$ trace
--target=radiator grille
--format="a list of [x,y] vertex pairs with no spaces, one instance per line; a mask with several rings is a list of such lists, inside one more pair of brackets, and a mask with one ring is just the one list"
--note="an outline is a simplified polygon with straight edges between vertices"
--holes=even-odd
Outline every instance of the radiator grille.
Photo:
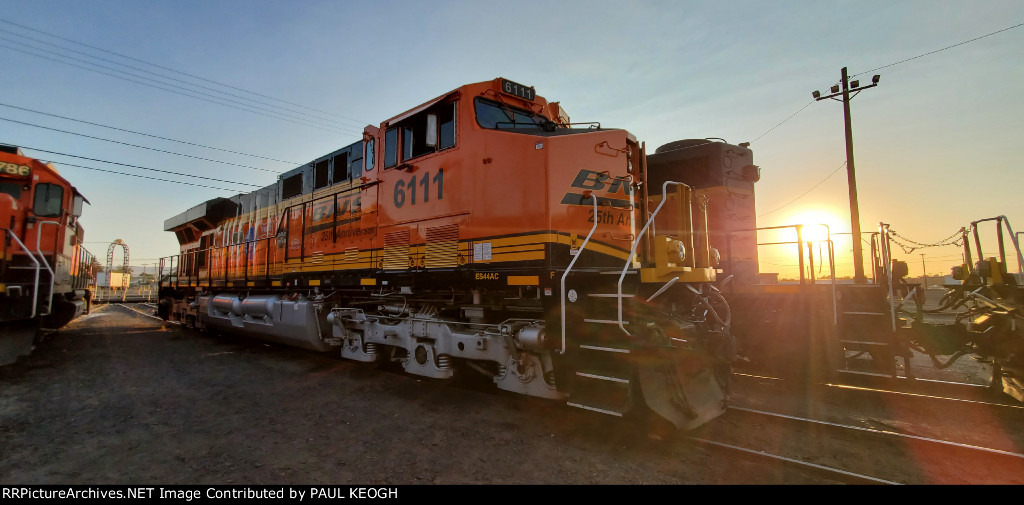
[[450,268],[458,266],[458,244],[459,234],[458,224],[426,228],[425,268]]
[[406,229],[385,234],[383,257],[383,266],[384,270],[404,270],[410,268],[409,259],[409,254],[410,230]]

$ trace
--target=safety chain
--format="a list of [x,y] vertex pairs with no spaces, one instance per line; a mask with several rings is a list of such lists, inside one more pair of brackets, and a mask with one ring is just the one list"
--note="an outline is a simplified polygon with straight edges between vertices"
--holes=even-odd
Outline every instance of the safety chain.
[[[927,244],[915,241],[901,235],[891,229],[888,230],[890,240],[901,248],[905,254],[909,254],[918,249],[933,247],[947,246],[951,245],[962,246],[963,242],[962,230],[958,230],[943,240],[932,244]],[[897,237],[914,245],[906,245],[895,238]]]

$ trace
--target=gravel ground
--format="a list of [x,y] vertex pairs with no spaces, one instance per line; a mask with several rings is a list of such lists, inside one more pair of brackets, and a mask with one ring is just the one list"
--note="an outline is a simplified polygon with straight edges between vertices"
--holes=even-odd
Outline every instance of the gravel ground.
[[[101,306],[44,340],[32,355],[0,371],[0,484],[284,484],[309,485],[508,484],[831,484],[829,477],[709,449],[681,436],[664,442],[652,440],[635,427],[606,416],[569,408],[562,404],[498,391],[487,381],[471,377],[449,381],[429,380],[334,357],[228,336],[215,337],[183,329],[118,305]],[[736,430],[757,435],[757,426]]]
[[4,369],[0,386],[0,484],[619,484],[750,483],[758,480],[736,469],[752,464],[726,461],[712,465],[712,456],[682,441],[659,444],[610,418],[568,408],[562,404],[500,392],[482,381],[432,381],[336,358],[232,337],[213,337],[182,329],[116,305],[102,306],[45,340],[30,357]]

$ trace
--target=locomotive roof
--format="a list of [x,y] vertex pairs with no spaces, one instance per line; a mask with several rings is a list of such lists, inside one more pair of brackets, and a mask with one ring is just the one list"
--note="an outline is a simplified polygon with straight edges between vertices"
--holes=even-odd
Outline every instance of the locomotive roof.
[[196,221],[205,220],[211,223],[215,223],[227,215],[233,215],[238,204],[228,198],[222,198],[218,197],[207,201],[193,207],[171,218],[165,220],[164,227],[164,231],[172,231],[186,224]]
[[[382,126],[386,127],[427,108],[439,102],[462,93],[472,96],[487,94],[492,94],[496,96],[499,92],[504,94],[506,100],[530,102],[539,105],[543,110],[549,104],[545,98],[536,94],[533,86],[529,88],[501,77],[490,80],[467,84],[445,93],[401,113],[382,122]],[[521,94],[511,93],[501,90],[506,83],[526,91],[527,98]]]
[[59,182],[69,187],[74,195],[82,197],[83,201],[91,204],[67,179],[63,177],[52,163],[45,163],[42,161],[25,155],[18,146],[6,144],[0,144],[0,159],[5,159],[20,164],[26,165],[38,170],[45,171]]
[[[164,224],[164,231],[173,231],[190,223],[196,224],[200,230],[207,229],[222,218],[232,215],[241,208],[248,208],[257,194],[268,192],[277,193],[282,180],[311,169],[317,163],[345,152],[361,156],[361,147],[363,140],[359,140],[329,153],[317,157],[309,162],[279,174],[276,182],[263,188],[244,194],[240,194],[227,198],[215,198],[202,203],[166,220]],[[533,87],[527,87],[500,77],[491,80],[468,84],[447,92],[401,113],[381,123],[384,128],[444,100],[464,94],[468,96],[480,96],[485,95],[529,107],[530,102],[544,109],[549,105],[546,99],[536,94]],[[554,131],[546,132],[537,131],[532,133],[548,136],[578,133],[586,129],[566,128]],[[311,188],[303,188],[303,194],[307,193]],[[561,114],[565,112],[556,107]],[[312,184],[311,180],[305,183]]]

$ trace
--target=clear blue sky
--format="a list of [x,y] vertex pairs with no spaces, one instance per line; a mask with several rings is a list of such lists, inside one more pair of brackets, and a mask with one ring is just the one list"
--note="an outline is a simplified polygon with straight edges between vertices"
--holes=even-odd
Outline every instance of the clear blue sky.
[[[561,103],[573,119],[628,129],[651,149],[676,139],[718,137],[733,143],[750,142],[763,177],[756,187],[759,225],[771,226],[819,217],[841,231],[849,231],[845,157],[842,104],[834,101],[812,102],[811,93],[837,83],[842,66],[863,80],[881,73],[881,83],[851,101],[862,228],[868,231],[884,220],[903,236],[922,243],[938,242],[974,219],[1003,215],[1024,232],[1020,138],[1024,130],[1024,25],[922,57],[930,52],[1024,23],[1023,1],[720,1],[377,1],[108,1],[8,0],[0,11],[1,104],[292,162],[283,163],[129,134],[1,106],[1,118],[264,169],[260,170],[159,153],[0,120],[0,141],[80,156],[263,186],[274,181],[277,173],[360,139],[358,131],[463,84],[503,77],[536,87],[538,94]],[[92,202],[83,216],[89,248],[102,259],[111,240],[122,238],[130,247],[134,265],[150,264],[178,249],[172,234],[162,231],[162,221],[204,200],[250,190],[247,186],[164,174],[26,149],[27,154],[52,161]],[[238,102],[304,118],[317,117],[314,127],[189,97],[175,86]],[[928,273],[944,271],[958,261],[956,249],[915,250],[909,257],[912,274],[921,274],[921,252],[929,256]],[[226,188],[221,190],[137,178],[72,167],[67,163]],[[170,76],[157,90],[154,75],[124,68],[119,63]],[[147,65],[153,63],[206,81]],[[137,59],[126,59],[82,44]]]

